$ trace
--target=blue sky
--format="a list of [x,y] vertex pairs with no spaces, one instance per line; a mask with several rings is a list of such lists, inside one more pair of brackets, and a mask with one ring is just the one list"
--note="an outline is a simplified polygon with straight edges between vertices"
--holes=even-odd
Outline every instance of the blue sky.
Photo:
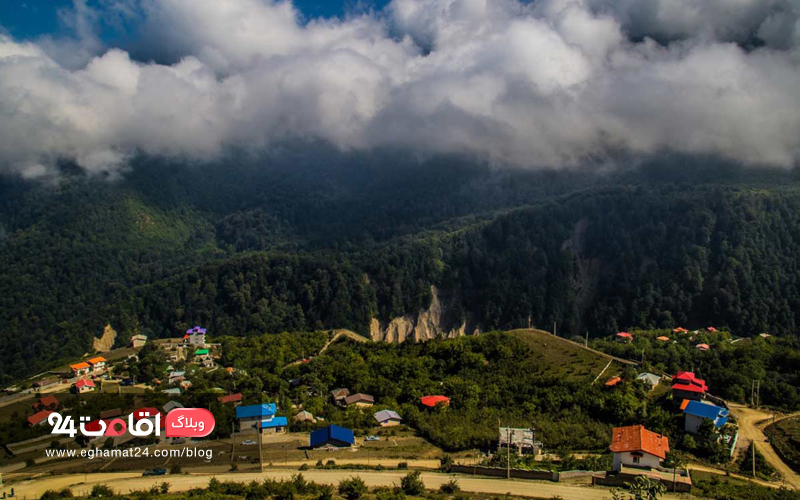
[[[61,34],[69,29],[60,21],[58,11],[72,7],[72,0],[48,0],[44,2],[37,0],[2,0],[0,4],[0,27],[18,40],[32,39],[47,34]],[[295,0],[294,3],[307,18],[343,16],[346,11],[351,11],[355,9],[380,9],[387,4],[389,0]],[[114,28],[108,27],[100,34],[112,46],[120,35]],[[89,5],[94,6],[99,2],[95,0],[89,0]]]

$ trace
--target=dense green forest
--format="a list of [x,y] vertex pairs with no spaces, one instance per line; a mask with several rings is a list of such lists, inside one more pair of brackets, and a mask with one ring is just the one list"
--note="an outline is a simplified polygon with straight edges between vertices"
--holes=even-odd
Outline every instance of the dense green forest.
[[124,180],[86,178],[64,166],[64,178],[54,185],[38,185],[6,178],[0,180],[0,381],[43,371],[85,352],[108,321],[119,331],[121,344],[135,331],[158,337],[174,336],[187,327],[200,322],[216,335],[250,336],[286,330],[349,328],[366,335],[373,316],[383,321],[429,306],[432,284],[455,297],[448,312],[455,318],[469,318],[484,331],[557,323],[559,333],[601,336],[623,328],[719,325],[744,335],[767,331],[785,336],[794,334],[800,295],[798,287],[800,199],[794,173],[755,173],[733,169],[673,169],[655,165],[609,175],[577,171],[553,172],[504,171],[454,158],[412,159],[392,151],[374,155],[334,153],[322,148],[276,152],[260,164],[234,157],[213,166],[172,165],[164,160],[138,159]]

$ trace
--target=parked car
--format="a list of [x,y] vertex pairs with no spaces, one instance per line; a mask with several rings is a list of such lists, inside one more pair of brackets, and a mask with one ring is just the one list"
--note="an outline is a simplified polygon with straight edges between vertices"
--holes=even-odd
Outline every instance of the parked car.
[[252,440],[246,440],[242,442],[242,445],[253,445],[257,444],[256,441]]
[[373,435],[366,437],[365,441],[379,441],[382,439],[378,436]]
[[130,386],[134,385],[133,381],[134,380],[130,378],[122,380],[120,383],[121,386]]
[[164,468],[155,468],[153,469],[149,469],[145,471],[142,475],[145,476],[156,476],[165,475],[168,471]]

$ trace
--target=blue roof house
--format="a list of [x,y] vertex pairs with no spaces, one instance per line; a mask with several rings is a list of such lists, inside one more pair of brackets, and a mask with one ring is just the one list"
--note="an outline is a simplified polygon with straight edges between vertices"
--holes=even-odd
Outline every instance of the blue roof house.
[[330,425],[327,427],[319,429],[312,432],[310,438],[310,445],[313,449],[327,446],[336,447],[351,447],[355,442],[354,435],[352,430],[335,425]]
[[693,400],[688,402],[684,410],[685,420],[685,431],[696,434],[705,420],[711,420],[717,429],[722,427],[727,423],[729,416],[729,411],[725,408]]
[[241,406],[236,407],[236,416],[239,421],[240,432],[251,429],[262,429],[268,432],[284,432],[287,426],[287,421],[286,417],[276,417],[277,408],[275,403],[268,403],[268,404]]

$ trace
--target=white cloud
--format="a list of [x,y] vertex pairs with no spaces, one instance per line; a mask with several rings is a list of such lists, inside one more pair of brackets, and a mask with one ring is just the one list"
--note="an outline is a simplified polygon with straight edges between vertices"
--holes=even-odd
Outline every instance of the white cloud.
[[[346,149],[397,145],[424,152],[467,152],[523,166],[569,166],[617,152],[649,154],[664,150],[715,155],[750,164],[794,165],[800,150],[800,58],[797,2],[793,0],[655,0],[647,3],[630,0],[543,0],[531,5],[512,0],[394,0],[383,14],[364,14],[341,20],[303,20],[291,3],[262,0],[130,0],[113,14],[144,18],[141,43],[166,49],[176,63],[137,62],[121,49],[86,49],[95,52],[81,63],[52,49],[47,40],[24,43],[0,36],[0,168],[30,177],[46,176],[57,159],[70,158],[90,172],[119,172],[136,152],[201,159],[212,158],[227,147],[261,149],[291,137],[320,138]],[[759,35],[767,46],[747,51],[732,42],[749,42]],[[91,29],[81,23],[79,40],[94,40]],[[675,38],[665,47],[645,37]],[[99,14],[76,10],[82,22]]]

